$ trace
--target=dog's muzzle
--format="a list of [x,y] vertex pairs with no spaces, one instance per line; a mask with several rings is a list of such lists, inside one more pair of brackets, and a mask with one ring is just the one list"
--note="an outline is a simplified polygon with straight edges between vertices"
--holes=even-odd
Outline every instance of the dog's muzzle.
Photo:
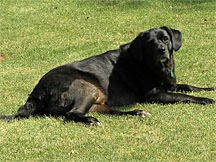
[[164,56],[160,58],[160,62],[164,65],[168,63],[169,60],[170,59]]

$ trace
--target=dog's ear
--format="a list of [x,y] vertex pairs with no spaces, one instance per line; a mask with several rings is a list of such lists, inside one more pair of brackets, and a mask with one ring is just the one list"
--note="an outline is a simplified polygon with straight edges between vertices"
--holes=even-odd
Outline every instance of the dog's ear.
[[181,48],[182,42],[182,35],[180,31],[170,28],[166,26],[163,26],[159,28],[166,30],[167,32],[171,37],[173,48],[175,51],[179,50],[180,46]]

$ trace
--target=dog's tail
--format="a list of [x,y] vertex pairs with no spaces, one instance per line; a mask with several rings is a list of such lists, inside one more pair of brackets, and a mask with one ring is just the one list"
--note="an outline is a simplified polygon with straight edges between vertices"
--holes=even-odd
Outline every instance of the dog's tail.
[[13,119],[14,117],[14,115],[7,115],[9,116],[4,115],[0,115],[0,119],[9,120]]
[[9,121],[13,119],[20,118],[28,118],[32,115],[34,115],[37,109],[38,105],[38,104],[35,100],[31,99],[28,99],[26,103],[22,106],[21,106],[16,114],[10,115],[0,115],[0,119]]

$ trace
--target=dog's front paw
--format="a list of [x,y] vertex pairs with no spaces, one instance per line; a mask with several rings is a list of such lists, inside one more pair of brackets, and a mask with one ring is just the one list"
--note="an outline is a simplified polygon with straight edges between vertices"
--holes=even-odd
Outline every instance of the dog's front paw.
[[151,114],[142,110],[134,110],[133,113],[133,115],[139,116],[144,118],[145,117],[150,117],[151,115]]
[[216,102],[212,99],[206,98],[201,98],[203,99],[199,100],[199,103],[204,105],[209,104],[214,104]]
[[202,90],[207,91],[216,91],[216,88],[202,88]]

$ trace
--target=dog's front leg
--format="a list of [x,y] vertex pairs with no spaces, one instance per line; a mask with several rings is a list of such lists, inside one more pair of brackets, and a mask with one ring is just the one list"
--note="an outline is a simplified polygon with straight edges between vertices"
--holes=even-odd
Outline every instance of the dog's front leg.
[[204,104],[202,105],[208,104],[212,104],[216,102],[212,99],[200,97],[197,97],[184,94],[177,93],[163,92],[159,92],[161,93],[151,94],[147,96],[145,101],[152,103],[164,103],[162,104],[176,103],[180,102],[185,103],[189,103]]
[[189,85],[185,84],[177,84],[176,87],[176,91],[185,92],[193,92],[208,91],[215,91],[216,89],[216,88],[202,88]]

